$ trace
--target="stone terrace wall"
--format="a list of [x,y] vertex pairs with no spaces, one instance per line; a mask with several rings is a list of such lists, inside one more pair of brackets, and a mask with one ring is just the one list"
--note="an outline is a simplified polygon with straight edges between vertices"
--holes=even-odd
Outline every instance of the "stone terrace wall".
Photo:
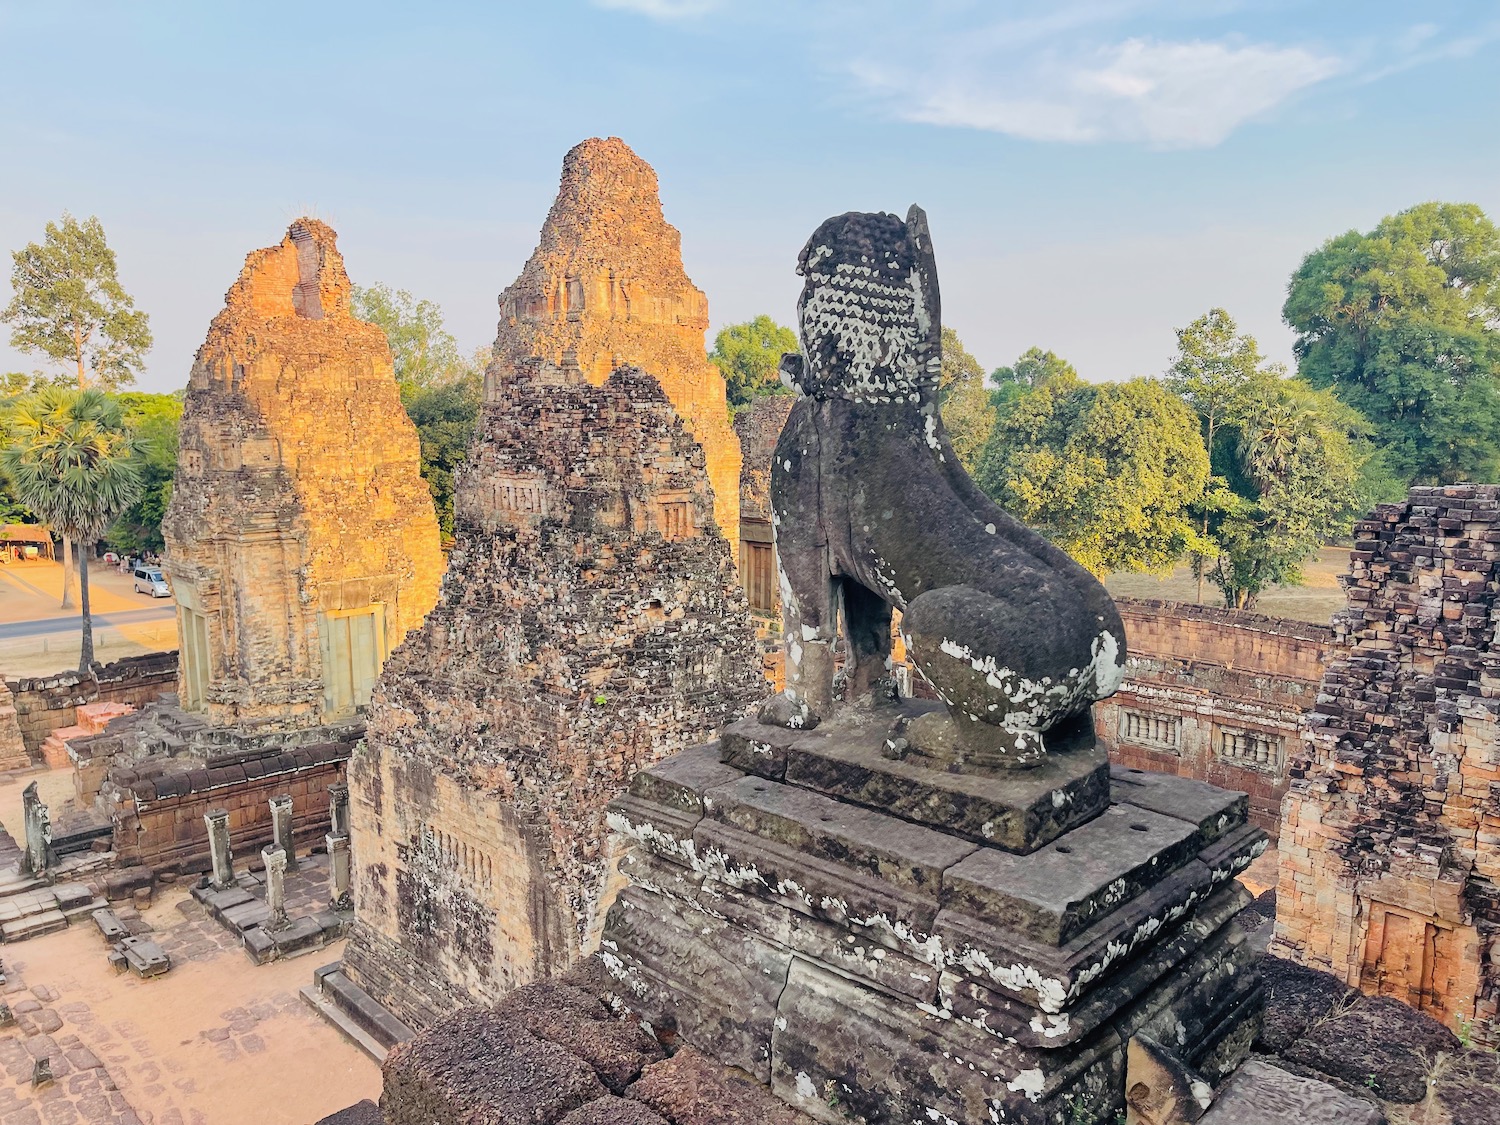
[[641,767],[715,736],[721,726],[766,691],[754,638],[725,541],[716,530],[703,455],[654,378],[637,369],[620,369],[601,387],[533,360],[503,382],[485,410],[456,494],[457,539],[438,606],[389,661],[377,687],[366,741],[349,766],[356,922],[343,962],[350,979],[418,1028],[466,1000],[487,1002],[566,967],[594,944],[617,879],[604,807]]
[[776,443],[797,397],[791,394],[762,397],[737,413],[733,425],[741,445],[739,573],[764,651],[763,663],[767,679],[778,692],[784,685],[784,669],[781,643],[780,579],[775,555],[770,503],[770,469]]
[[77,708],[81,705],[98,702],[118,703],[139,707],[177,689],[178,653],[174,650],[124,658],[107,665],[98,666],[88,675],[70,671],[43,677],[25,678],[7,682],[17,711],[16,717],[27,752],[35,756],[52,731],[75,725]]
[[114,769],[109,776],[117,796],[113,804],[114,848],[121,865],[143,864],[158,871],[189,872],[207,871],[210,867],[205,813],[216,808],[228,809],[233,854],[245,860],[273,841],[268,801],[273,795],[292,795],[294,836],[299,848],[320,845],[330,826],[327,790],[330,785],[342,782],[352,746],[347,743],[322,743],[251,757],[207,768],[142,777],[130,769]]
[[9,688],[4,681],[0,681],[0,771],[27,768],[31,763],[18,721],[16,708]]
[[1334,638],[1331,627],[1202,605],[1116,598],[1126,630],[1128,661],[1125,681],[1119,693],[1095,706],[1096,732],[1118,761],[1129,767],[1176,773],[1249,793],[1253,821],[1274,836],[1278,830],[1288,755],[1297,751],[1302,714],[1312,706]]
[[1500,694],[1496,599],[1500,589],[1500,486],[1462,486],[1413,488],[1405,502],[1381,506],[1355,526],[1356,543],[1345,579],[1350,608],[1334,620],[1339,650],[1327,669],[1302,747],[1290,767],[1291,784],[1281,829],[1276,950],[1372,993],[1392,995],[1487,1044],[1500,1042]]

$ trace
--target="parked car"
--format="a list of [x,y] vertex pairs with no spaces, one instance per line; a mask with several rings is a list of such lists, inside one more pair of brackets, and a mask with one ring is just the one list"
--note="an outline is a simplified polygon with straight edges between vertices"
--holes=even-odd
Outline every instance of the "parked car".
[[171,596],[171,591],[161,570],[153,567],[137,567],[134,571],[134,591],[148,594],[154,598]]

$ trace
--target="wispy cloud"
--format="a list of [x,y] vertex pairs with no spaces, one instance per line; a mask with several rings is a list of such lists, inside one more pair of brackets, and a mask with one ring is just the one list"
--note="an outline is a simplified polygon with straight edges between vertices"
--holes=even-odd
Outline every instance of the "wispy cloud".
[[632,12],[655,20],[674,21],[703,16],[721,7],[722,0],[591,0],[596,6],[603,9]]
[[987,130],[1033,140],[1072,142],[1127,141],[1163,148],[1204,147],[1220,143],[1238,127],[1276,107],[1297,92],[1343,70],[1341,59],[1302,48],[1206,41],[1170,41],[1136,38],[1072,55],[1056,48],[1024,65],[1006,65],[1004,59],[971,59],[958,68],[884,69],[862,61],[850,71],[895,117],[910,121]]
[[1461,28],[1428,22],[1372,23],[1369,33],[1356,40],[1336,34],[1337,50],[1319,44],[1316,31],[1339,32],[1337,23],[1276,19],[1283,5],[1262,6],[1250,0],[965,0],[736,0],[591,0],[600,7],[630,11],[663,22],[712,15],[715,25],[757,26],[805,53],[812,68],[843,83],[856,100],[893,119],[944,127],[976,129],[1042,142],[1082,143],[1121,142],[1162,149],[1215,147],[1248,123],[1268,118],[1304,92],[1336,78],[1347,84],[1367,84],[1415,67],[1471,55],[1500,37],[1500,20]]

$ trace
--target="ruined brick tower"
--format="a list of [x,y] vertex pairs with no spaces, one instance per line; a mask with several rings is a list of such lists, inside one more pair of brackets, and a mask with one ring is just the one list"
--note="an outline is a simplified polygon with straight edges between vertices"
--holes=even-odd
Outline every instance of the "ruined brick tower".
[[1392,995],[1487,1044],[1500,1040],[1496,998],[1500,977],[1500,671],[1495,598],[1500,589],[1500,486],[1415,487],[1405,502],[1380,506],[1355,527],[1356,541],[1346,578],[1349,608],[1334,621],[1337,646],[1309,720],[1302,754],[1290,763],[1291,788],[1282,810],[1276,949],[1375,994]]
[[206,712],[212,724],[276,728],[306,727],[352,715],[366,703],[382,661],[435,602],[443,568],[431,495],[419,474],[418,435],[400,403],[385,335],[349,312],[350,284],[330,226],[305,217],[292,224],[281,244],[251,253],[200,349],[189,379],[172,500],[163,523],[169,573],[177,599],[182,664],[180,691],[184,708]]
[[724,379],[705,354],[705,334],[709,321],[707,298],[688,278],[682,264],[679,232],[664,220],[655,171],[618,138],[592,139],[577,145],[565,156],[559,191],[541,231],[538,246],[518,277],[499,297],[500,325],[494,351],[497,363],[487,381],[487,395],[493,400],[500,392],[495,376],[508,377],[526,358],[539,357],[555,365],[575,364],[589,383],[600,386],[619,365],[636,365],[653,375],[704,451],[717,524],[734,549],[738,549],[740,446],[729,424]]
[[515,987],[558,972],[594,945],[616,878],[604,807],[639,769],[711,737],[764,690],[755,642],[725,540],[714,527],[704,456],[653,377],[626,367],[595,387],[578,372],[531,360],[495,377],[458,491],[457,540],[440,603],[385,667],[370,711],[368,739],[349,767],[357,922],[344,958],[344,976],[411,1025],[422,1026],[465,1001],[494,1001]]

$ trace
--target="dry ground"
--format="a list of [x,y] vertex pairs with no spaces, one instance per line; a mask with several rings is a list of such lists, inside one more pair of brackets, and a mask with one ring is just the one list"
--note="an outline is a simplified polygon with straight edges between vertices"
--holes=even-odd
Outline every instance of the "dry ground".
[[[380,1095],[379,1067],[307,1008],[297,994],[317,966],[339,959],[342,942],[301,957],[262,966],[252,964],[232,937],[187,895],[185,886],[164,888],[154,905],[141,913],[174,963],[166,977],[143,981],[108,967],[105,942],[90,923],[0,948],[9,981],[5,998],[21,1018],[18,1025],[0,1031],[0,1125],[88,1125],[130,1121],[85,1072],[61,1074],[51,1093],[31,1091],[27,1043],[41,1033],[55,1040],[63,1069],[76,1070],[67,1051],[72,1041],[96,1058],[107,1078],[145,1125],[304,1125],[364,1098]],[[72,795],[72,770],[42,770],[0,776],[0,819],[15,836],[20,829],[20,791],[33,780],[54,810]]]
[[[1345,608],[1344,592],[1336,579],[1348,570],[1348,548],[1326,547],[1304,567],[1304,585],[1275,587],[1263,594],[1252,608],[1257,613],[1325,624],[1333,614]],[[1191,603],[1199,600],[1197,583],[1186,565],[1180,565],[1166,577],[1120,573],[1109,576],[1104,583],[1112,594],[1125,597],[1158,599]],[[1204,580],[1201,600],[1207,604],[1222,606],[1223,600],[1211,582]]]
[[[155,599],[133,592],[131,578],[100,562],[90,569],[91,610],[95,615],[157,609],[158,620],[119,625],[95,622],[96,659],[105,663],[126,656],[172,649],[178,645],[172,599]],[[0,625],[78,616],[76,589],[73,608],[61,609],[62,564],[43,560],[0,565]],[[77,667],[81,640],[78,630],[72,629],[33,636],[7,636],[0,640],[0,674],[11,677],[41,675]]]

